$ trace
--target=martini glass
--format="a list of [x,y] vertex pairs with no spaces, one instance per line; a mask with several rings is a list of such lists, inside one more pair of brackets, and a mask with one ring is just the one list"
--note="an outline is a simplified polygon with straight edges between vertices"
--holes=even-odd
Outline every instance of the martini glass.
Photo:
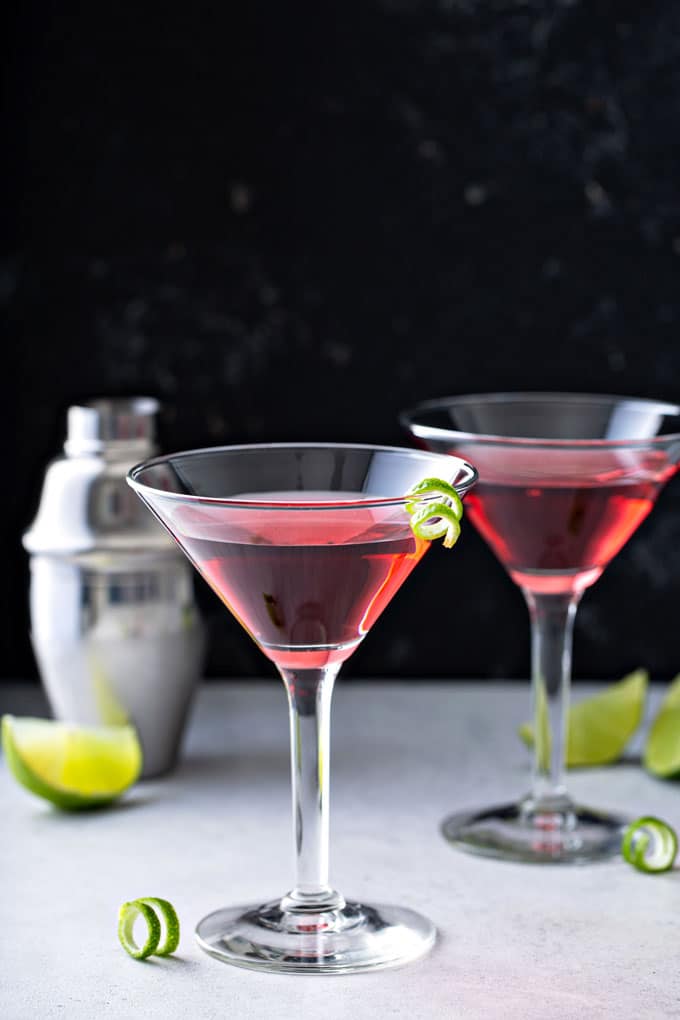
[[216,910],[197,924],[198,942],[209,953],[232,964],[271,971],[325,973],[363,971],[404,963],[425,953],[435,940],[435,929],[427,919],[404,907],[371,905],[348,901],[329,884],[328,864],[330,703],[335,676],[430,546],[411,530],[404,495],[417,481],[434,476],[451,482],[462,497],[477,477],[473,468],[461,459],[397,448],[327,444],[274,444],[206,449],[157,458],[132,469],[127,480],[280,673],[288,695],[296,878],[293,890],[273,902]]
[[676,472],[680,458],[680,406],[634,398],[556,393],[512,393],[462,396],[427,401],[402,414],[401,421],[424,448],[473,458],[481,479],[467,501],[468,515],[524,594],[529,609],[532,632],[532,691],[535,741],[532,790],[518,803],[456,813],[443,823],[444,835],[457,847],[483,855],[528,862],[579,862],[605,858],[619,852],[622,818],[574,804],[565,789],[563,773],[571,665],[572,629],[578,601],[649,513],[663,484]]

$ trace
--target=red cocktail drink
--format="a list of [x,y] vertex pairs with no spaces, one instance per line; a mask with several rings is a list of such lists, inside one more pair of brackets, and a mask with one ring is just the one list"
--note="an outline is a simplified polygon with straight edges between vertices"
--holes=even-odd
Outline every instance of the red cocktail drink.
[[582,590],[596,580],[614,555],[620,550],[653,507],[659,489],[677,468],[663,451],[645,450],[623,451],[540,449],[486,447],[475,450],[481,481],[467,500],[468,515],[518,585],[534,592],[547,594]]
[[178,540],[205,579],[268,656],[281,667],[314,668],[344,661],[354,650],[431,544],[415,536],[403,511],[389,514],[357,507],[350,513],[340,507],[335,512],[328,506],[338,499],[332,492],[314,494],[327,502],[316,508],[307,498],[304,508],[294,508],[302,501],[293,494],[259,493],[259,499],[288,499],[290,504],[282,508],[218,510],[207,507],[187,508],[174,512],[173,527]]
[[570,673],[572,629],[577,604],[586,587],[592,585],[650,512],[662,486],[674,474],[680,461],[680,407],[642,399],[570,394],[475,394],[429,401],[405,413],[401,419],[419,444],[428,449],[473,459],[480,479],[467,501],[468,516],[525,595],[532,621],[532,674],[535,745],[533,791],[519,803],[453,815],[444,824],[445,835],[456,845],[476,853],[527,862],[570,862],[599,859],[619,853],[622,819],[573,805],[562,782]]
[[[330,704],[334,681],[342,662],[352,653],[431,544],[414,534],[431,519],[420,519],[407,492],[425,479],[438,478],[458,504],[477,477],[472,466],[458,458],[395,448],[327,444],[276,444],[193,451],[158,459],[132,469],[128,480],[244,628],[279,669],[289,702],[296,884],[280,899],[243,908],[222,908],[202,919],[196,930],[200,946],[213,956],[239,966],[293,973],[344,973],[392,966],[421,956],[433,943],[436,931],[430,921],[408,908],[349,902],[328,883],[328,857]],[[433,515],[435,529],[445,506],[439,502],[440,513]]]

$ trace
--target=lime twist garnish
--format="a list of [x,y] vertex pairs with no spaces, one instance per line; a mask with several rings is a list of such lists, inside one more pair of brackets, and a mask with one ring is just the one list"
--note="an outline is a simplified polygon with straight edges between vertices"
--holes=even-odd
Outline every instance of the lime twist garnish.
[[447,548],[452,548],[461,533],[460,522],[463,512],[463,505],[458,493],[450,483],[438,478],[427,478],[412,486],[405,495],[409,498],[404,507],[411,517],[411,528],[416,536],[426,540],[443,538],[443,545]]
[[625,860],[639,870],[646,873],[658,873],[670,870],[673,866],[678,850],[678,841],[676,833],[673,828],[663,821],[655,817],[647,816],[632,822],[625,830],[622,842],[622,854]]
[[[142,960],[151,955],[167,956],[173,953],[178,947],[180,936],[179,922],[175,909],[169,901],[156,897],[143,897],[124,903],[119,909],[118,932],[119,941],[128,954],[136,959]],[[134,924],[140,916],[144,918],[147,928],[147,937],[142,946],[138,945],[134,937]],[[161,945],[162,923],[165,928],[165,936]]]

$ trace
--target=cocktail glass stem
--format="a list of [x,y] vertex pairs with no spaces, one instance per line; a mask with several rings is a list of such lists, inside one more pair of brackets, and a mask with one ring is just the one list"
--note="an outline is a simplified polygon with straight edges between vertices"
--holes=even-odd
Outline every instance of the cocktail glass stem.
[[571,670],[573,624],[581,593],[543,594],[523,589],[529,609],[531,621],[532,696],[534,733],[534,755],[532,793],[523,803],[523,811],[533,823],[550,828],[569,827],[574,821],[572,806],[563,782],[566,749]]
[[328,878],[329,862],[329,813],[330,709],[333,688],[340,664],[318,669],[279,669],[288,695],[290,727],[292,794],[296,868],[295,886],[281,901],[281,910],[319,913],[342,908],[345,904],[342,896],[330,887]]

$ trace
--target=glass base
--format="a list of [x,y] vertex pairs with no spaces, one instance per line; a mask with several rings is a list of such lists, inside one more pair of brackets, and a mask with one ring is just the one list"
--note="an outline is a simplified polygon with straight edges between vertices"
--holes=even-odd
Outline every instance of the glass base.
[[559,811],[538,810],[530,798],[519,803],[493,807],[485,810],[455,813],[443,821],[442,831],[446,839],[456,847],[471,853],[509,861],[532,863],[579,864],[609,859],[620,852],[622,832],[628,821],[621,817],[570,804]]
[[320,913],[282,910],[280,900],[265,905],[217,910],[200,921],[196,929],[198,944],[210,955],[237,966],[281,973],[337,974],[381,969],[406,963],[425,954],[435,942],[436,930],[431,922],[413,911],[399,907],[346,903],[341,908]]

